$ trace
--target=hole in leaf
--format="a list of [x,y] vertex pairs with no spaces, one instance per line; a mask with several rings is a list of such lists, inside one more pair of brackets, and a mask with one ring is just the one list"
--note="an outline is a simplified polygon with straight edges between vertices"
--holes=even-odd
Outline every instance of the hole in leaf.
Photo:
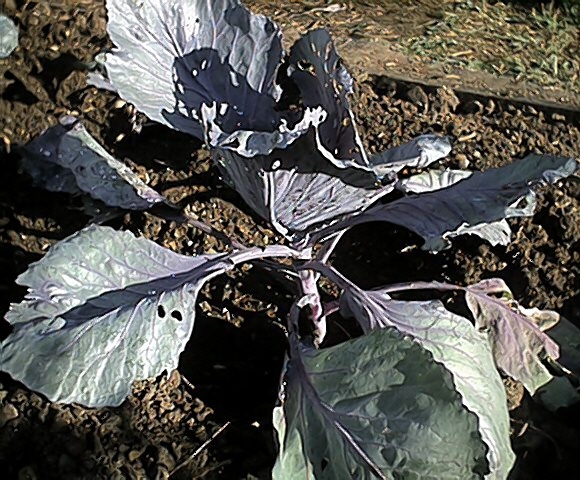
[[166,314],[165,308],[161,305],[160,304],[157,308],[157,313],[160,318],[164,318]]
[[234,139],[230,141],[227,145],[229,147],[234,150],[239,148],[240,146],[240,142],[238,138],[234,138]]
[[178,321],[182,321],[183,320],[183,316],[181,312],[177,310],[173,310],[171,313],[171,317],[172,317]]
[[305,60],[300,60],[297,62],[297,66],[299,70],[310,72],[314,72],[314,66],[309,62]]

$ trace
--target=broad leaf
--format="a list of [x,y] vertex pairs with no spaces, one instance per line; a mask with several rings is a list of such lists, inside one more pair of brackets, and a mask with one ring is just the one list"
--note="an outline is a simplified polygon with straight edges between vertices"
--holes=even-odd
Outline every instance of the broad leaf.
[[31,176],[35,184],[51,191],[74,193],[83,192],[111,207],[139,210],[147,209],[155,204],[166,201],[164,197],[148,186],[127,166],[114,158],[89,134],[81,123],[73,117],[62,117],[60,125],[49,128],[41,135],[20,149],[23,167]]
[[505,479],[513,465],[515,457],[510,447],[510,428],[505,391],[500,376],[496,369],[493,356],[486,337],[478,332],[468,320],[447,310],[440,301],[402,301],[394,300],[382,290],[364,291],[351,284],[345,288],[341,297],[342,313],[346,316],[355,316],[365,332],[383,328],[394,327],[402,333],[410,336],[433,355],[434,359],[444,365],[452,374],[456,389],[461,394],[463,405],[478,416],[483,439],[489,448],[488,457],[490,472],[485,478],[492,479]]
[[[571,323],[553,311],[523,308],[514,301],[510,289],[500,279],[491,279],[465,288],[467,302],[476,319],[476,324],[485,334],[492,348],[496,364],[511,377],[523,383],[527,390],[548,409],[554,411],[560,408],[570,406],[580,401],[580,393],[577,388],[580,369],[578,347],[580,343],[580,330]],[[490,286],[495,293],[502,293],[504,297],[498,298],[488,295]],[[552,372],[546,367],[548,363],[552,366]]]
[[126,0],[108,0],[107,5],[109,15],[108,32],[117,49],[106,56],[105,65],[110,82],[122,97],[133,104],[150,118],[207,141],[213,148],[229,148],[246,157],[268,153],[275,148],[284,148],[305,132],[312,122],[320,122],[325,116],[321,109],[307,109],[301,121],[293,112],[280,113],[274,108],[281,92],[274,81],[283,56],[280,28],[267,17],[251,14],[238,0],[179,0],[174,2]]
[[[444,170],[429,170],[400,181],[397,184],[397,188],[406,193],[424,193],[443,189],[455,184],[462,180],[471,176],[473,172],[462,170],[455,170],[448,169]],[[470,226],[462,225],[454,232],[454,236],[472,234],[484,239],[492,245],[508,245],[511,237],[511,230],[506,219],[502,220]]]
[[462,406],[450,375],[425,349],[393,329],[383,329],[330,348],[318,350],[300,346],[295,338],[291,338],[291,355],[284,378],[285,387],[281,405],[274,410],[274,425],[278,431],[279,453],[273,472],[273,479],[309,479],[314,480],[396,478],[427,479],[459,478],[463,480],[481,478],[487,473],[486,449],[479,433],[477,418]]
[[[490,344],[496,366],[516,380],[520,381],[532,394],[538,388],[553,378],[542,362],[548,359],[554,361],[559,359],[560,351],[558,344],[536,324],[537,320],[518,305],[504,281],[498,278],[492,278],[465,287],[439,282],[417,282],[393,285],[384,288],[384,293],[418,290],[464,291],[468,306],[474,315],[477,327]],[[564,366],[574,364],[574,354],[570,351],[564,360]]]
[[238,263],[262,257],[289,255],[288,248],[275,246],[265,250],[257,248],[239,252],[191,257],[177,254],[143,238],[136,238],[129,232],[118,232],[106,227],[91,226],[54,245],[46,255],[18,278],[17,282],[30,290],[22,303],[12,305],[5,318],[14,326],[13,332],[0,346],[0,368],[30,388],[39,391],[53,401],[70,403],[75,402],[92,407],[120,404],[130,392],[132,381],[159,375],[162,371],[176,368],[179,356],[190,336],[194,324],[196,296],[205,281],[231,268]]
[[[464,233],[486,234],[490,230],[482,229],[482,225],[500,221],[510,217],[531,215],[535,207],[534,187],[547,183],[553,183],[574,173],[578,168],[578,162],[572,158],[534,155],[530,156],[500,168],[474,173],[469,177],[444,189],[417,195],[408,196],[392,202],[374,207],[363,214],[343,221],[332,227],[327,233],[361,223],[372,221],[388,221],[407,228],[423,237],[426,241],[423,248],[431,250],[439,250],[449,245],[448,238]],[[491,237],[501,239],[504,234],[505,225],[497,224],[491,231]]]
[[[293,238],[297,242],[302,241],[308,243],[312,234],[319,230],[335,230],[329,227],[343,218],[357,215],[363,212],[379,199],[393,190],[394,183],[388,183],[383,186],[377,186],[375,173],[357,168],[339,168],[321,154],[312,133],[308,133],[284,150],[274,150],[271,155],[254,157],[251,162],[232,151],[226,150],[216,153],[216,162],[224,174],[225,179],[257,213],[271,222],[278,232]],[[423,147],[416,139],[407,144],[400,146],[397,156],[402,158],[402,151],[415,152]]]

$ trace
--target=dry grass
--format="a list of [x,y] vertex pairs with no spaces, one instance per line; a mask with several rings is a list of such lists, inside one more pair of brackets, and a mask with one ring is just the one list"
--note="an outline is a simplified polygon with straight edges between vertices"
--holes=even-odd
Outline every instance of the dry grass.
[[463,69],[487,72],[529,82],[544,87],[554,87],[572,94],[580,95],[580,0],[565,0],[546,2],[527,0],[498,1],[484,0],[293,0],[289,2],[281,0],[245,0],[254,11],[273,16],[284,28],[285,32],[297,32],[323,26],[331,30],[338,44],[359,38],[375,41],[407,56],[413,63],[427,65],[439,63],[447,73],[458,73]]
[[446,3],[440,19],[434,19],[423,26],[422,34],[401,39],[398,46],[409,54],[456,66],[524,79],[540,85],[549,86],[556,85],[576,93],[580,93],[580,58],[578,53],[580,49],[580,3],[566,2],[542,4],[532,8],[515,3],[489,2],[481,0]]

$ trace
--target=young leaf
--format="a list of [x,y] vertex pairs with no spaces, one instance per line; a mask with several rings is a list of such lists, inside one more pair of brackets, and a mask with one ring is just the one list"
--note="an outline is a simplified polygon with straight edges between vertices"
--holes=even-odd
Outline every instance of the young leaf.
[[493,169],[483,172],[474,172],[471,176],[444,189],[418,195],[408,196],[398,200],[371,208],[363,214],[340,222],[323,233],[325,234],[364,222],[373,221],[388,221],[405,227],[422,236],[426,241],[423,249],[439,250],[448,246],[448,238],[463,233],[474,233],[484,236],[491,231],[493,238],[501,238],[506,225],[498,224],[490,230],[481,229],[483,225],[510,217],[531,215],[535,207],[534,187],[547,183],[553,183],[574,173],[579,167],[578,162],[572,158],[543,155],[530,155],[525,158],[500,168]]
[[291,335],[291,356],[285,373],[282,405],[274,410],[274,425],[278,432],[279,452],[273,472],[274,480],[312,479],[375,479],[408,478],[440,480],[446,478],[474,479],[483,477],[487,471],[486,449],[479,433],[476,416],[462,406],[450,375],[426,350],[393,329],[381,329],[334,347],[318,350],[301,346],[295,337]]
[[410,336],[433,355],[434,360],[441,363],[452,373],[455,387],[462,397],[463,405],[478,416],[483,441],[489,446],[488,459],[491,471],[485,478],[492,479],[505,479],[513,466],[515,458],[510,445],[510,426],[505,391],[500,376],[496,369],[493,356],[486,337],[478,332],[468,320],[447,310],[440,301],[402,301],[394,300],[382,290],[364,291],[351,284],[345,288],[341,296],[341,310],[345,316],[355,316],[365,332],[383,328],[394,327],[403,334]]
[[39,391],[53,401],[69,403],[77,402],[90,407],[118,405],[129,395],[133,380],[148,378],[176,368],[179,356],[190,336],[194,324],[196,296],[205,281],[228,270],[238,263],[270,256],[288,256],[292,251],[285,247],[275,246],[264,249],[259,248],[225,254],[203,255],[192,257],[177,254],[143,238],[136,238],[129,232],[119,232],[107,227],[91,226],[54,245],[46,255],[18,278],[17,282],[30,289],[22,303],[12,305],[5,318],[14,326],[14,330],[0,346],[0,368],[30,388]]
[[155,204],[166,201],[164,197],[148,186],[130,169],[126,165],[112,157],[86,130],[81,122],[72,117],[63,117],[59,125],[49,128],[41,135],[20,149],[23,167],[31,176],[35,184],[51,191],[74,193],[84,192],[109,206],[137,210],[147,209]]

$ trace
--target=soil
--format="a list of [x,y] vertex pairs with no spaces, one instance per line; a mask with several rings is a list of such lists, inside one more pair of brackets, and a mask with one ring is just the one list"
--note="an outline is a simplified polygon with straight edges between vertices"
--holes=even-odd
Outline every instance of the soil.
[[[92,409],[51,403],[0,373],[0,476],[7,479],[150,478],[268,478],[275,456],[271,419],[285,347],[282,325],[291,298],[257,270],[245,268],[211,282],[202,292],[194,333],[180,363],[179,371],[135,384],[132,396],[119,408]],[[140,132],[134,131],[135,111],[108,93],[87,87],[85,65],[110,44],[106,35],[106,14],[102,1],[90,0],[52,2],[5,0],[0,6],[20,27],[20,47],[8,58],[0,61],[0,127],[3,144],[0,189],[0,310],[5,311],[25,293],[13,281],[31,262],[40,258],[49,246],[86,225],[82,199],[35,189],[19,169],[14,146],[30,141],[64,114],[80,116],[91,133],[115,156],[126,161],[151,186],[218,229],[247,244],[261,245],[281,241],[264,221],[253,214],[236,193],[223,185],[199,141],[160,126],[145,123]],[[323,2],[291,4],[251,1],[252,10],[271,15],[281,23],[289,40],[309,27],[328,25],[358,84],[353,104],[368,150],[378,151],[430,131],[454,136],[456,144],[444,165],[483,170],[535,152],[580,157],[580,100],[576,91],[557,78],[550,79],[549,87],[447,64],[429,65],[419,58],[404,55],[395,47],[455,2],[423,0],[419,9],[398,0],[378,2],[384,12],[396,12],[404,25],[363,1],[340,4],[344,9],[331,13]],[[334,265],[363,288],[411,280],[446,280],[463,284],[494,276],[503,278],[523,305],[554,309],[580,327],[580,183],[577,176],[539,194],[537,213],[531,218],[511,221],[515,241],[508,247],[492,247],[472,237],[457,238],[452,249],[434,256],[419,250],[421,240],[400,228],[385,224],[361,226],[346,234],[333,259]],[[575,478],[580,447],[580,406],[549,412],[533,401],[519,384],[506,380],[512,424],[512,443],[518,458],[512,479]],[[213,252],[226,248],[222,243],[192,228],[166,221],[150,213],[129,213],[108,223],[140,234],[180,253]],[[330,340],[337,342],[346,337],[339,318],[330,324]],[[377,43],[368,32],[391,32]],[[0,323],[0,337],[8,334],[9,326]]]

